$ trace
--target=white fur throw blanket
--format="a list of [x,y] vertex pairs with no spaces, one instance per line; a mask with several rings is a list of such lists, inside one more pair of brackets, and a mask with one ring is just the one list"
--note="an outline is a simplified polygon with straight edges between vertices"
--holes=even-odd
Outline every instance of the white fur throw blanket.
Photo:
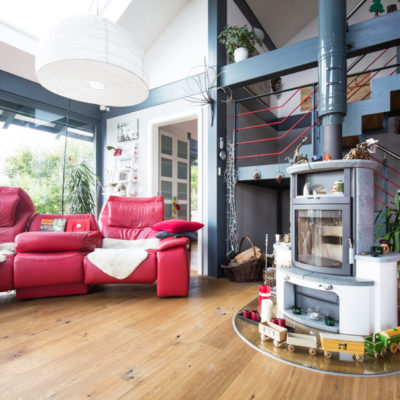
[[6,255],[15,254],[15,247],[14,243],[1,243],[0,246],[0,263],[2,263],[6,261],[7,260]]
[[136,269],[148,256],[147,249],[157,249],[160,239],[149,239],[129,240],[109,239],[105,238],[102,242],[102,248],[97,248],[92,252],[88,254],[88,258],[92,263],[106,274],[119,279],[124,279],[133,273]]

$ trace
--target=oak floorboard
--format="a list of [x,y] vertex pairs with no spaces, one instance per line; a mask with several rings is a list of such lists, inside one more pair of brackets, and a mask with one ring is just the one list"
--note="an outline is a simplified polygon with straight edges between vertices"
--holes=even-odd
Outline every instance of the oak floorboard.
[[98,286],[88,295],[17,301],[13,295],[1,294],[0,302],[0,399],[69,399],[180,400],[225,400],[260,399],[321,400],[400,399],[400,380],[398,375],[375,378],[357,378],[328,375],[291,366],[269,358],[245,344],[235,333],[232,326],[232,318],[237,310],[257,296],[257,284],[239,284],[220,279],[192,275],[190,294],[187,298],[157,298],[155,285]]

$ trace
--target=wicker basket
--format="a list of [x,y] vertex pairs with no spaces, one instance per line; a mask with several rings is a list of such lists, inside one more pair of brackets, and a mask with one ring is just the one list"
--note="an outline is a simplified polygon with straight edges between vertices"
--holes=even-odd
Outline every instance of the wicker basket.
[[250,259],[244,260],[240,262],[235,262],[228,259],[226,263],[221,265],[221,267],[229,280],[239,282],[262,281],[263,277],[263,269],[265,265],[265,259],[263,256],[257,259],[256,252],[256,248],[252,241],[245,235],[240,242],[239,248],[239,252],[241,252],[242,245],[245,239],[249,241],[252,247],[254,255]]

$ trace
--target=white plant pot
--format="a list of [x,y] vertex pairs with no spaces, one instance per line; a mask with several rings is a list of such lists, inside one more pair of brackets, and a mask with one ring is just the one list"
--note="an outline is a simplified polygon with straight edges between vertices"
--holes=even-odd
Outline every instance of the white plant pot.
[[241,47],[236,49],[235,48],[234,54],[234,58],[235,62],[239,62],[248,58],[248,49],[243,47]]

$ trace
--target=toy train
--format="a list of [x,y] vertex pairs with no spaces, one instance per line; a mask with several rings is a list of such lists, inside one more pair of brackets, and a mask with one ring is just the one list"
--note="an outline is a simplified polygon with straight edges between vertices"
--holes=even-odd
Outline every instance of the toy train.
[[320,348],[317,344],[317,337],[313,335],[301,334],[289,332],[286,328],[267,321],[259,323],[259,330],[262,342],[268,339],[273,339],[274,346],[279,347],[285,342],[289,351],[294,351],[296,347],[303,347],[308,349],[310,355],[316,355],[318,348],[322,350],[326,358],[331,358],[333,352],[353,354],[357,361],[363,361],[366,353],[376,358],[383,357],[388,349],[395,354],[400,348],[400,327],[385,330],[365,338],[361,336],[326,333],[319,333],[320,339]]

